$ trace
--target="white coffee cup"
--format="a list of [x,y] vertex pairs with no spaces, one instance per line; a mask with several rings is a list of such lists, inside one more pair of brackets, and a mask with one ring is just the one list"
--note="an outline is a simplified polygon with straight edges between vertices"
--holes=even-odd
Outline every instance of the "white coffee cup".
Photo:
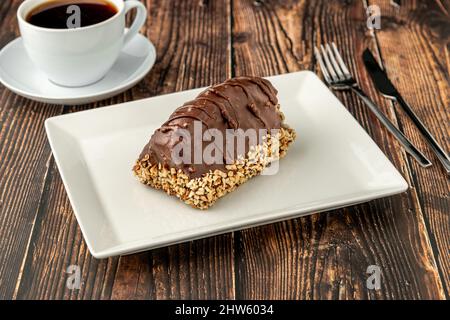
[[[25,48],[30,58],[36,66],[48,76],[49,80],[59,85],[73,87],[85,86],[96,82],[102,79],[112,67],[124,46],[136,35],[147,19],[147,10],[143,4],[135,0],[106,0],[116,7],[117,13],[109,19],[94,25],[72,29],[56,29],[44,28],[33,25],[26,21],[27,15],[35,8],[50,0],[26,0],[20,6],[17,13],[20,30]],[[125,30],[125,16],[132,8],[137,8],[136,17],[129,30]]]

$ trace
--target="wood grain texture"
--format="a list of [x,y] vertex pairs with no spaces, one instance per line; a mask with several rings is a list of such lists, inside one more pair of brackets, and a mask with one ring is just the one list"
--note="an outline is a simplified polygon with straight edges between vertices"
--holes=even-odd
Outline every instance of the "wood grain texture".
[[[237,294],[238,298],[263,299],[301,299],[308,298],[321,299],[386,298],[445,298],[423,221],[421,208],[413,191],[400,196],[375,201],[352,208],[243,231],[236,237],[237,281]],[[233,38],[238,40],[233,43],[236,74],[268,75],[298,70],[300,67],[315,70],[315,65],[311,59],[313,45],[334,40],[341,49],[354,72],[361,74],[360,81],[367,84],[360,57],[365,47],[376,45],[365,29],[366,21],[365,10],[361,1],[332,2],[326,1],[233,1]],[[409,176],[406,158],[387,132],[357,99],[349,93],[337,95],[366,129],[404,175]],[[366,288],[366,270],[369,265],[378,265],[383,273],[382,290],[372,292]],[[388,109],[384,104],[387,113],[395,117]]]
[[[382,29],[376,32],[376,37],[379,44],[383,63],[389,75],[401,93],[411,105],[415,111],[446,151],[450,153],[450,66],[449,62],[450,34],[450,1],[406,1],[400,9],[396,9],[389,5],[389,1],[377,1],[370,2],[380,6],[382,13]],[[399,106],[395,106],[395,112],[399,120],[400,126],[404,131],[419,148],[424,151],[435,165],[425,171],[412,160],[411,164],[411,173],[423,213],[426,226],[447,297],[450,295],[450,182],[438,160],[421,136],[418,130]]]
[[[0,86],[0,299],[233,299],[237,298],[260,299],[341,299],[448,298],[450,278],[449,235],[449,183],[438,166],[424,171],[412,161],[359,100],[349,93],[338,93],[339,97],[413,187],[405,194],[335,211],[123,257],[96,261],[88,252],[64,189],[44,132],[44,120],[49,117],[206,85],[222,81],[233,75],[271,75],[306,69],[318,71],[312,53],[313,45],[335,40],[364,88],[382,108],[430,158],[435,159],[404,114],[378,95],[366,74],[360,55],[367,46],[379,53],[392,79],[447,150],[449,127],[449,0],[404,1],[400,11],[395,11],[387,1],[225,0],[218,1],[196,0],[184,1],[142,0],[149,9],[149,19],[142,31],[154,42],[158,55],[156,64],[147,77],[131,90],[103,102],[77,107],[46,105],[21,98]],[[20,1],[0,1],[0,48],[19,35],[15,14]],[[382,10],[382,29],[374,35],[366,29],[364,4],[379,4]],[[378,265],[382,271],[382,290],[376,291],[366,289],[366,270],[369,265]],[[82,282],[80,290],[69,290],[66,285],[69,265],[80,266]]]
[[[155,67],[142,85],[148,88],[155,94],[177,91],[204,86],[223,81],[230,76],[230,21],[228,1],[162,1],[146,2],[150,12],[147,34],[157,47],[158,59]],[[233,238],[231,234],[212,238],[156,250],[138,255],[121,258],[113,288],[113,299],[202,299],[206,298],[221,299],[234,299]]]
[[[229,299],[234,297],[233,256],[233,239],[231,234],[130,256],[98,261],[91,257],[83,240],[66,195],[56,167],[52,160],[39,213],[39,222],[33,230],[31,245],[16,298],[73,299],[143,299],[166,298],[216,298]],[[138,86],[119,96],[99,104],[70,108],[65,108],[64,112],[73,112],[95,107],[144,98],[154,95],[203,86],[222,81],[230,76],[229,47],[229,15],[225,14],[229,8],[228,2],[188,2],[146,1],[146,5],[149,9],[149,19],[143,31],[154,43],[158,53],[156,64],[150,73]],[[83,282],[80,290],[70,290],[66,288],[66,268],[71,265],[77,265],[81,268]]]
[[[0,85],[0,227],[0,299],[9,298],[13,296],[16,289],[16,284],[22,273],[24,258],[29,247],[30,235],[35,223],[37,215],[36,209],[42,200],[42,194],[47,173],[48,164],[51,158],[51,153],[43,127],[45,118],[61,113],[62,107],[47,105],[29,101],[14,94]],[[0,46],[2,47],[17,36],[16,19],[13,13],[17,10],[18,2],[5,1],[0,4]]]
[[[109,298],[111,294],[112,282],[118,262],[118,258],[106,260],[96,260],[90,254],[83,239],[63,186],[57,169],[52,158],[49,171],[43,192],[43,199],[38,207],[37,217],[30,241],[30,246],[16,294],[15,299],[104,299]],[[82,281],[80,290],[69,290],[66,285],[68,277],[68,267],[72,265],[79,266]]]

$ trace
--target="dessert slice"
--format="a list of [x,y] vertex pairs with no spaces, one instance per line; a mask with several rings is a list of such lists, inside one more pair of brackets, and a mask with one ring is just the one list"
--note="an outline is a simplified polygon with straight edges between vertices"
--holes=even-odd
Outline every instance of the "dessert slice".
[[207,209],[219,199],[253,177],[260,174],[273,162],[284,156],[289,146],[295,140],[295,131],[286,125],[277,100],[277,91],[268,80],[256,77],[237,77],[211,87],[199,94],[195,100],[187,102],[176,110],[164,124],[154,132],[149,142],[144,148],[132,170],[142,183],[157,189],[162,189],[168,194],[176,196],[187,204],[199,209]]

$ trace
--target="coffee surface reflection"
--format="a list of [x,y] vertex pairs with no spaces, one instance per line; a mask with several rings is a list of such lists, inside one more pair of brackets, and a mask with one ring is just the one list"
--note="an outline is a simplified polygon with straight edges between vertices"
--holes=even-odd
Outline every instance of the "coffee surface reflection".
[[26,21],[33,25],[40,27],[54,29],[65,29],[83,27],[94,25],[107,20],[114,16],[118,11],[116,7],[111,3],[105,0],[78,1],[70,0],[53,0],[40,5],[33,9],[26,17]]

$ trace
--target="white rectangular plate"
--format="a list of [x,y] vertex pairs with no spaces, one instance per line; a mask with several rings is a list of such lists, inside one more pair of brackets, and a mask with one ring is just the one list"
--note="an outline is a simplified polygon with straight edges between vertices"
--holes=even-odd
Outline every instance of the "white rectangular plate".
[[311,213],[350,205],[402,192],[408,188],[407,183],[363,129],[339,101],[313,73],[307,71],[281,75],[268,78],[279,91],[280,104],[289,125],[296,129],[298,137],[285,158],[280,161],[279,171],[276,175],[256,177],[222,199],[206,212],[193,209],[175,198],[141,184],[133,175],[131,169],[135,161],[152,134],[169,116],[175,108],[192,99],[203,89],[191,90],[118,105],[50,118],[46,122],[46,129],[54,156],[76,216],[91,253],[98,258],[141,251],[305,215]]

